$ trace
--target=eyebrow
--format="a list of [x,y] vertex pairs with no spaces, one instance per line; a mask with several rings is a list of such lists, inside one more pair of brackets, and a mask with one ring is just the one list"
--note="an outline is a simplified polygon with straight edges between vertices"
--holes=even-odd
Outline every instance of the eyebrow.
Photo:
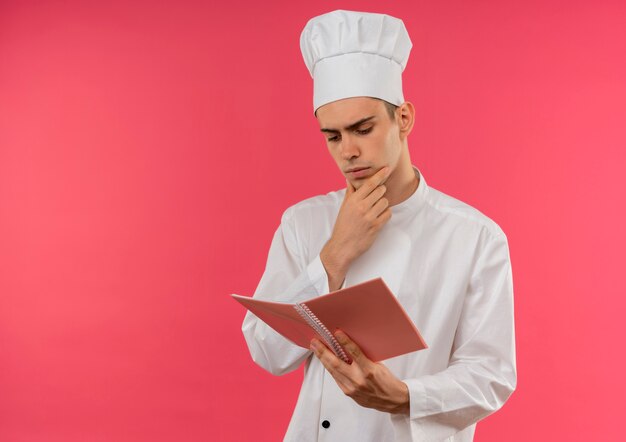
[[[346,131],[350,131],[358,127],[362,124],[376,117],[375,116],[375,115],[367,117],[361,119],[356,122],[349,125],[344,128]],[[330,133],[337,133],[341,132],[337,129],[329,128],[320,128],[321,132]]]

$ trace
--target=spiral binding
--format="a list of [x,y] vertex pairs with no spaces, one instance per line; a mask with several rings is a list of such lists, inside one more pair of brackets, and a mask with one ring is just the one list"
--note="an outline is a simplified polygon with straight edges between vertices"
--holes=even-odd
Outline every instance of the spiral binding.
[[339,357],[347,363],[351,363],[351,358],[349,357],[344,349],[328,329],[304,303],[298,303],[293,306],[300,315],[314,330],[318,335],[324,339],[324,340],[335,353]]

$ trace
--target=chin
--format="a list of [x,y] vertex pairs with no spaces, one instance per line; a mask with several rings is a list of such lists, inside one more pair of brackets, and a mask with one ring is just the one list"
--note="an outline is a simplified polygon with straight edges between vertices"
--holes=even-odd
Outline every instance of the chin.
[[358,180],[354,181],[350,181],[351,185],[356,189],[354,190],[357,190],[365,183],[361,180]]

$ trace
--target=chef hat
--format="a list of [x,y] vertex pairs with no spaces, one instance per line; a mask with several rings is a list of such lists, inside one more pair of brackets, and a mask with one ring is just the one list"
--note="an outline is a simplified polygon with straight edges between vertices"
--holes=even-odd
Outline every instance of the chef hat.
[[401,74],[407,63],[412,44],[404,24],[400,19],[383,14],[337,10],[310,19],[301,33],[300,44],[304,61],[314,81],[314,112],[322,105],[344,98],[363,96],[379,98],[395,105],[404,103]]

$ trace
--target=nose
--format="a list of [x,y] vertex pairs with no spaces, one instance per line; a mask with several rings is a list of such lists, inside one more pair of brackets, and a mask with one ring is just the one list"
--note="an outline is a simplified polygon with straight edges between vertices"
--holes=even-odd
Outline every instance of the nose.
[[344,160],[350,160],[356,158],[360,155],[360,151],[355,141],[352,137],[348,136],[343,136],[341,143],[341,155]]

